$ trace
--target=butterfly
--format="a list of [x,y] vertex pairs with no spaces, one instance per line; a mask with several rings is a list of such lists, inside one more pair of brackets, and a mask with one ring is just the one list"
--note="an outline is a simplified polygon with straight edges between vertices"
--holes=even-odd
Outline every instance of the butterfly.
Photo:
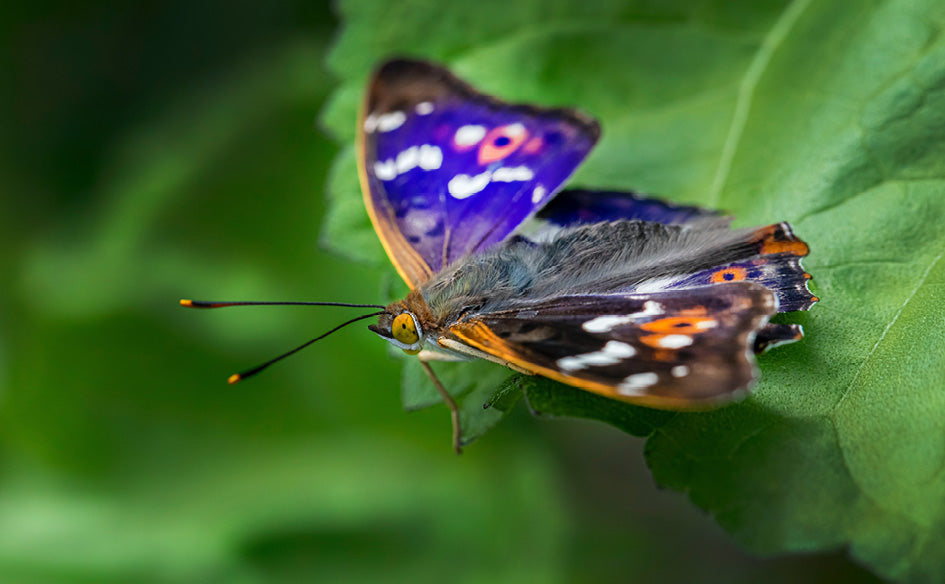
[[808,309],[817,300],[806,287],[809,277],[799,262],[809,249],[784,222],[756,229],[729,229],[730,219],[710,210],[672,204],[623,192],[560,189],[600,138],[599,122],[576,110],[507,103],[481,93],[437,64],[396,58],[379,66],[369,84],[358,129],[358,163],[364,203],[385,251],[411,290],[405,299],[388,305],[371,330],[404,351],[419,355],[426,368],[439,356],[486,359],[525,373],[540,375],[614,399],[659,408],[693,408],[719,402],[746,390],[758,376],[753,353],[802,337],[800,325],[768,323],[774,313]]
[[[508,103],[480,92],[439,65],[422,60],[393,59],[377,68],[368,84],[357,128],[358,166],[365,207],[385,251],[410,290],[404,299],[381,307],[369,329],[408,354],[416,356],[452,413],[454,449],[460,451],[459,409],[435,375],[431,361],[485,359],[526,374],[539,375],[616,400],[663,409],[702,409],[742,395],[759,376],[754,354],[804,336],[800,325],[769,323],[775,313],[809,309],[818,300],[806,287],[810,276],[800,264],[809,249],[786,222],[753,229],[730,229],[731,218],[710,210],[671,203],[626,192],[561,188],[601,136],[598,121],[574,109]],[[234,378],[254,373],[269,363]]]

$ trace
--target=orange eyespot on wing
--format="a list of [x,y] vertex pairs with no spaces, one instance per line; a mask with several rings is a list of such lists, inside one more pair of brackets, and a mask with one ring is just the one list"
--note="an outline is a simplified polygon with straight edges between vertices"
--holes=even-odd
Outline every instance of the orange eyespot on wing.
[[528,132],[522,124],[509,124],[491,130],[485,137],[481,144],[478,155],[478,161],[480,165],[486,165],[503,159],[517,150],[528,137]]
[[714,327],[718,325],[718,321],[712,317],[706,316],[674,316],[650,321],[641,324],[640,329],[650,332],[673,334],[685,334],[691,332],[696,332],[706,330]]
[[739,267],[728,267],[717,270],[711,277],[712,283],[717,283],[733,281],[741,281],[747,279],[747,270]]

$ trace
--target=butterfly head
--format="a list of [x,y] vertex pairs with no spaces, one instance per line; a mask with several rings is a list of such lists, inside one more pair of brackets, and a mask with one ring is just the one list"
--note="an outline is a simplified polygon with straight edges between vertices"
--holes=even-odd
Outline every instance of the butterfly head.
[[389,309],[379,316],[377,324],[368,326],[371,330],[408,354],[414,355],[419,353],[424,341],[424,332],[419,319],[411,312],[402,308],[391,310]]

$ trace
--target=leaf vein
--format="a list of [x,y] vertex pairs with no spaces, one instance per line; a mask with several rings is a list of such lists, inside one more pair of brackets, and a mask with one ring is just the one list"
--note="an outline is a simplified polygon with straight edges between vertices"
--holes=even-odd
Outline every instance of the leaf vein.
[[718,207],[721,192],[727,182],[734,158],[742,137],[758,84],[772,57],[809,4],[812,0],[795,0],[787,8],[762,41],[740,84],[732,119],[713,182],[709,190],[708,203],[709,207]]
[[882,342],[889,331],[896,323],[905,309],[924,284],[931,272],[937,264],[945,255],[945,251],[941,251],[930,263],[923,273],[917,284],[906,298],[893,317],[884,329],[864,360],[859,365],[852,379],[835,405],[833,409],[835,412],[841,406],[858,380],[862,372]]

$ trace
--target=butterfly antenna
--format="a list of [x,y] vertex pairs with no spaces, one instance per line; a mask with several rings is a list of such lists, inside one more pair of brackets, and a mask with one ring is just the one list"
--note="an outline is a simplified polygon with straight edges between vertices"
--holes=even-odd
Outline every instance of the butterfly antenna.
[[180,299],[180,304],[185,307],[205,309],[235,306],[256,306],[260,305],[269,306],[299,305],[312,306],[334,306],[343,307],[376,308],[382,309],[386,306],[373,304],[360,304],[329,302],[312,302],[302,301],[288,302],[278,301],[274,302],[258,301],[215,302],[205,301],[197,301],[189,299]]
[[[288,357],[317,341],[337,331],[346,326],[361,320],[377,316],[384,313],[382,311],[368,314],[357,317],[347,321],[335,327],[327,332],[304,343],[291,350],[284,353],[266,362],[245,371],[231,375],[228,379],[228,383],[233,384],[257,374],[271,365]],[[289,305],[295,303],[285,303]],[[354,305],[345,305],[349,307]]]

